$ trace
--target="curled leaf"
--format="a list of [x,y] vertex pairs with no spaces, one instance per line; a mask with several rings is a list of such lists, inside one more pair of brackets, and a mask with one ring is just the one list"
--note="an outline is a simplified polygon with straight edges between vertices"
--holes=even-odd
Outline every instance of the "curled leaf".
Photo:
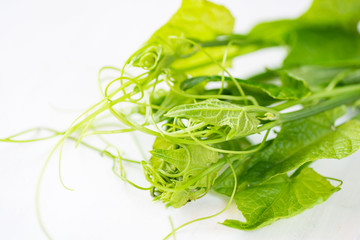
[[[145,166],[149,174],[148,180],[153,184],[153,192],[155,199],[163,202],[172,207],[177,208],[186,204],[187,202],[195,200],[203,196],[209,191],[213,184],[217,175],[217,171],[219,168],[213,165],[218,161],[218,154],[215,152],[200,146],[194,145],[182,145],[180,146],[166,141],[161,138],[157,138],[154,144],[154,150],[151,151],[152,156],[147,166]],[[203,173],[213,166],[214,170],[205,174]]]

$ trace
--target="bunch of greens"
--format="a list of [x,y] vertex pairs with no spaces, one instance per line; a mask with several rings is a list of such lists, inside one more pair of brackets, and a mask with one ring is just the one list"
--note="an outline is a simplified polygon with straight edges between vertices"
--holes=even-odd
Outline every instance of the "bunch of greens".
[[[140,189],[149,190],[153,197],[169,206],[177,208],[202,197],[211,190],[229,196],[229,205],[233,200],[247,221],[225,220],[224,225],[243,230],[252,230],[269,224],[281,218],[288,218],[325,201],[335,192],[340,190],[340,184],[333,186],[329,180],[342,181],[320,175],[308,166],[317,159],[341,159],[357,151],[360,146],[360,115],[357,115],[360,101],[360,35],[357,28],[360,18],[360,2],[356,0],[315,0],[309,10],[296,19],[267,22],[255,26],[247,35],[233,34],[234,19],[225,7],[203,0],[183,0],[181,7],[165,25],[155,32],[147,42],[127,60],[123,68],[104,67],[99,74],[108,68],[119,72],[119,77],[108,83],[102,90],[103,99],[85,112],[64,132],[53,131],[54,135],[62,137],[53,150],[61,148],[66,138],[71,139],[106,155],[114,160],[114,170],[119,177]],[[89,135],[117,134],[136,130],[156,137],[150,159],[139,162],[123,158],[118,150],[116,156],[107,150],[101,150],[82,141]],[[246,79],[235,78],[228,70],[234,58],[265,48],[281,45],[289,50],[280,68],[265,71]],[[142,188],[126,178],[122,161],[137,163],[141,167],[150,186]],[[99,130],[95,123],[98,117],[106,111],[123,125],[119,128],[108,130]],[[263,141],[251,143],[249,136],[262,133]],[[268,135],[275,127],[275,138],[268,140]],[[16,142],[17,135],[1,140]],[[116,144],[108,145],[116,149]]]

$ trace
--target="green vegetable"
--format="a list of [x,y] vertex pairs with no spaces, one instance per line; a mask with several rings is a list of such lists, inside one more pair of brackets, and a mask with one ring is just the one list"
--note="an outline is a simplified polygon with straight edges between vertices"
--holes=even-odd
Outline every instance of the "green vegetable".
[[340,187],[334,187],[323,177],[310,168],[304,168],[299,175],[293,177],[289,177],[285,174],[280,175],[261,185],[248,187],[238,192],[235,197],[235,201],[239,209],[243,214],[246,219],[246,223],[235,220],[226,220],[223,224],[227,226],[243,230],[252,230],[269,224],[281,218],[288,218],[325,201],[335,192],[339,191]]
[[166,142],[161,138],[157,138],[153,146],[154,150],[151,151],[152,156],[149,161],[149,163],[145,168],[152,177],[147,178],[152,184],[154,187],[153,194],[155,198],[167,203],[168,206],[176,207],[180,207],[184,205],[188,202],[204,196],[210,189],[217,175],[217,172],[212,172],[201,177],[202,173],[206,171],[212,164],[218,162],[218,154],[201,146],[191,145],[183,145],[177,146],[173,144]]
[[[262,105],[269,105],[280,100],[293,100],[300,99],[309,95],[311,91],[310,90],[306,82],[286,72],[280,72],[276,74],[280,77],[281,86],[270,83],[265,83],[249,80],[235,79],[239,84],[246,94],[251,96],[255,96],[258,103]],[[222,80],[221,76],[201,76],[197,77],[191,78],[182,82],[181,87],[182,90],[187,90],[192,88],[198,84],[205,82],[218,82]],[[224,80],[229,84],[228,88],[230,92],[232,87],[233,88],[235,87],[231,83],[231,78],[225,76]]]
[[227,134],[227,139],[230,139],[236,136],[240,136],[249,135],[253,133],[257,132],[257,127],[260,123],[255,114],[251,112],[251,106],[248,111],[247,107],[242,107],[227,102],[214,99],[208,99],[208,100],[201,102],[193,104],[187,104],[178,106],[173,108],[164,115],[170,117],[185,117],[190,119],[199,120],[208,124],[211,124],[217,127],[229,126],[231,130]]
[[[203,0],[183,0],[181,7],[166,24],[154,33],[146,43],[127,60],[123,68],[103,67],[98,74],[107,69],[116,70],[119,77],[107,83],[98,82],[104,98],[79,116],[66,131],[60,132],[49,129],[52,135],[47,137],[27,140],[18,139],[25,132],[0,140],[6,142],[28,142],[56,137],[60,138],[46,162],[40,176],[37,192],[38,201],[42,177],[52,154],[59,148],[61,152],[65,140],[70,139],[113,159],[113,170],[118,177],[140,190],[149,191],[155,200],[163,202],[166,206],[177,208],[203,197],[212,190],[230,197],[226,208],[215,214],[186,223],[174,229],[166,238],[189,223],[218,215],[227,209],[234,200],[247,221],[225,220],[224,225],[243,230],[252,230],[268,225],[281,218],[288,218],[325,201],[334,193],[340,190],[340,186],[335,187],[325,178],[308,167],[315,160],[332,158],[341,159],[352,154],[360,148],[360,119],[358,114],[360,98],[360,35],[357,28],[360,18],[360,3],[356,0],[315,0],[309,10],[296,19],[280,20],[258,24],[247,34],[233,34],[234,18],[225,7]],[[280,68],[270,69],[245,79],[236,78],[229,71],[232,59],[257,50],[274,46],[286,47],[289,51]],[[117,145],[109,140],[104,141],[109,147],[103,150],[84,141],[88,136],[117,134],[137,131],[153,136],[155,140],[149,157],[145,155],[140,161],[124,158]],[[149,186],[139,186],[126,177],[125,162],[137,165],[144,173]],[[100,117],[110,117],[121,125],[103,124]],[[250,142],[251,135],[262,134],[262,141]],[[40,224],[45,233],[50,237],[42,221],[38,203],[37,207]],[[273,139],[267,139],[271,131],[275,133]],[[111,153],[110,148],[118,154]]]
[[[344,113],[344,108],[336,109],[335,110],[323,113],[307,118],[283,124],[280,132],[274,140],[266,147],[262,150],[248,156],[246,160],[249,163],[241,165],[243,169],[245,165],[248,165],[247,170],[237,174],[240,186],[258,185],[267,181],[272,178],[298,168],[304,164],[320,159],[340,159],[350,155],[360,148],[360,121],[353,119],[337,127],[334,124],[336,119]],[[214,187],[216,191],[230,196],[234,185],[232,176],[228,172],[224,172],[220,177],[221,181],[217,181]]]

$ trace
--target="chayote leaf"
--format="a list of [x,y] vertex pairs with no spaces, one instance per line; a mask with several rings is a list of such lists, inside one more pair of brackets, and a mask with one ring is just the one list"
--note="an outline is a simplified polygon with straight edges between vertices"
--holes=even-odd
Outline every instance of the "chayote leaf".
[[[280,72],[280,84],[264,83],[256,81],[248,80],[235,79],[241,86],[244,90],[245,94],[253,96],[261,103],[266,105],[275,102],[272,100],[293,100],[300,99],[309,95],[311,92],[305,81],[289,74],[286,72]],[[180,87],[183,91],[190,89],[198,84],[205,82],[217,81],[221,81],[222,77],[220,76],[201,76],[188,79],[182,82]],[[225,81],[231,84],[232,82],[231,78],[225,76]]]
[[[219,72],[219,68],[201,51],[195,47],[188,41],[184,38],[200,42],[213,41],[217,36],[231,34],[233,30],[234,23],[234,19],[230,12],[224,6],[218,5],[208,1],[202,0],[183,0],[179,10],[172,16],[168,22],[154,33],[147,43],[152,45],[160,44],[164,50],[164,55],[175,56],[181,56],[179,57],[171,58],[171,69],[176,72],[195,74],[204,67],[209,71],[209,67],[217,69],[215,71]],[[206,49],[207,53],[216,59],[222,58],[227,48],[226,46],[222,46]],[[235,55],[238,50],[233,47],[230,51]]]
[[[215,46],[203,48],[203,51],[198,51],[194,54],[186,58],[180,58],[175,61],[171,66],[173,71],[178,72],[185,72],[193,76],[214,75],[218,74],[223,71],[223,67],[229,68],[232,64],[232,59],[238,56],[247,54],[256,51],[269,45],[268,43],[264,44],[260,43],[250,43],[239,46],[235,45],[229,46]],[[225,52],[227,54],[227,58],[224,66],[220,65],[223,60]],[[208,55],[212,56],[210,59]]]
[[168,36],[176,36],[180,37],[183,36],[192,39],[196,39],[200,41],[207,41],[212,40],[219,35],[230,34],[232,33],[234,24],[234,19],[228,9],[223,6],[204,0],[183,0],[181,5],[177,12],[173,15],[167,23],[155,32],[149,41],[155,41],[159,39],[167,41]]
[[360,20],[360,4],[358,0],[314,0],[309,9],[302,15],[296,19],[279,20],[268,22],[264,22],[257,25],[250,31],[249,36],[256,38],[261,38],[271,42],[277,43],[277,45],[287,44],[293,33],[300,29],[311,29],[316,30],[336,29],[346,31],[353,33],[357,33],[357,25]]
[[[164,68],[183,73],[188,73],[187,69],[181,69],[182,67],[189,68],[193,71],[202,66],[198,66],[198,57],[199,49],[195,48],[189,40],[197,42],[212,41],[218,36],[232,34],[234,23],[234,19],[230,12],[223,6],[204,0],[183,0],[181,5],[177,12],[170,18],[168,22],[158,29],[149,39],[131,58],[130,63],[134,66],[153,71],[155,78],[161,73]],[[223,55],[227,47],[221,47],[221,49],[208,49],[210,55]],[[184,59],[192,58],[184,67],[181,63],[176,63],[178,59],[181,62]],[[214,64],[211,62],[206,64],[209,65]]]
[[155,172],[152,177],[154,182],[157,178],[157,184],[160,184],[160,187],[156,186],[156,198],[154,199],[160,200],[170,206],[177,208],[183,206],[188,202],[200,198],[208,191],[209,191],[214,182],[217,175],[217,171],[214,171],[198,179],[189,186],[184,189],[179,189],[192,180],[212,165],[218,161],[218,154],[215,152],[201,146],[195,145],[188,145],[176,146],[175,144],[168,142],[161,138],[157,138],[151,152],[152,156],[148,163]]
[[214,147],[226,150],[229,150],[238,151],[246,149],[252,146],[251,142],[245,137],[242,138],[229,140],[218,143],[213,144]]
[[356,120],[351,120],[337,127],[334,124],[338,114],[334,111],[319,114],[313,117],[284,124],[281,131],[270,147],[253,158],[253,164],[247,172],[241,178],[241,182],[246,182],[250,184],[257,184],[265,181],[275,176],[295,169],[305,163],[314,161],[320,159],[341,159],[350,155],[358,150],[360,146],[360,121]]
[[360,66],[360,35],[357,33],[350,32],[337,28],[327,28],[325,29],[299,29],[289,43],[291,48],[291,50],[283,63],[285,68],[304,65],[333,66],[337,66],[341,67],[348,66]]
[[235,201],[238,208],[242,213],[247,222],[243,222],[236,220],[225,220],[224,225],[243,230],[253,230],[268,225],[281,218],[289,218],[317,205],[325,201],[335,192],[339,191],[340,187],[335,187],[328,182],[325,177],[320,175],[310,168],[303,168],[299,175],[293,177],[289,177],[285,174],[280,175],[260,185],[246,187],[235,194]]
[[284,62],[284,67],[287,68],[302,65],[342,66],[349,66],[360,63],[360,40],[357,25],[360,19],[360,3],[356,0],[314,0],[309,10],[297,19],[287,20],[280,20],[262,23],[254,27],[248,34],[249,38],[260,39],[276,45],[281,45],[290,46],[290,52]]
[[293,68],[290,70],[288,70],[288,73],[297,78],[302,79],[308,84],[309,88],[313,91],[318,91],[322,90],[328,86],[331,81],[332,80],[337,76],[348,69],[349,68],[339,67],[335,67],[313,66],[299,66],[301,67]]
[[176,106],[181,105],[185,103],[190,103],[191,101],[191,99],[187,97],[170,90],[166,95],[160,105],[163,109],[157,110],[155,114],[154,113],[154,118],[156,122],[159,122],[165,119],[164,114],[168,113],[166,109],[170,109]]
[[357,0],[314,0],[309,10],[301,16],[298,20],[304,24],[317,25],[321,27],[327,26],[328,27],[339,27],[351,31],[355,30],[360,19],[360,2]]
[[355,84],[360,82],[360,69],[357,67],[335,67],[315,66],[307,65],[305,66],[301,66],[287,70],[288,73],[296,78],[304,80],[313,92],[322,91],[327,87],[328,87],[331,82],[335,80],[337,81],[337,85],[346,85]]
[[[232,169],[228,167],[228,168],[219,175],[216,179],[213,188],[216,192],[229,196],[231,196],[232,193],[234,188],[234,177]],[[238,155],[236,160],[233,161],[232,164],[238,179],[239,181],[239,177],[243,175],[248,169],[250,165],[254,153],[250,153],[248,154]],[[239,149],[230,149],[233,150],[249,150],[258,147],[258,145],[252,146],[247,148]],[[272,144],[273,140],[270,140],[265,143],[263,149],[265,149]]]
[[257,128],[260,123],[260,119],[257,119],[256,114],[251,112],[247,112],[246,108],[227,102],[215,99],[209,99],[198,103],[190,104],[186,104],[175,107],[170,110],[165,116],[170,117],[184,117],[190,119],[199,120],[217,127],[227,126],[231,129],[227,135],[227,139],[230,139],[235,136],[242,136],[252,134],[258,132]]
[[[243,156],[240,166],[241,170],[238,175],[239,184],[243,186],[260,184],[274,177],[295,169],[307,162],[311,162],[320,159],[329,159],[333,158],[340,159],[350,155],[359,149],[360,145],[360,121],[356,119],[351,120],[337,127],[334,124],[336,119],[344,112],[339,108],[307,118],[283,124],[281,131],[275,139],[266,147],[262,150],[254,154]],[[217,180],[214,189],[218,192],[226,195],[230,195],[234,185],[233,177],[230,175],[219,176],[220,181]]]

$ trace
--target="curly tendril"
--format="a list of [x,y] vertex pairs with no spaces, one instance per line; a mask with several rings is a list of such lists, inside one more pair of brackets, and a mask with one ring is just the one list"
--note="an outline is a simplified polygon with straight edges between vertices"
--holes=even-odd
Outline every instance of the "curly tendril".
[[155,69],[162,56],[163,49],[160,45],[156,44],[152,44],[150,45],[146,45],[135,53],[132,58],[130,62],[131,65],[142,68],[142,69],[151,71],[151,70]]

